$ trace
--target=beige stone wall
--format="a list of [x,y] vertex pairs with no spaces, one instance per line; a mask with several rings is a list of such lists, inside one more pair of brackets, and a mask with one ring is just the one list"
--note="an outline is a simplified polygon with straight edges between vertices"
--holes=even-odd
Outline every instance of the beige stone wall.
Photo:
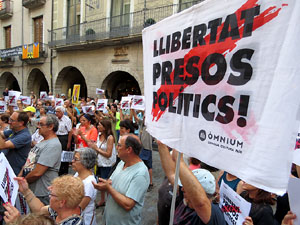
[[[106,47],[95,50],[89,51],[76,51],[64,52],[58,53],[55,59],[55,63],[56,71],[54,79],[55,83],[61,71],[66,67],[71,66],[77,68],[82,74],[85,78],[86,83],[88,88],[88,96],[96,96],[96,88],[101,88],[104,80],[107,76],[113,72],[118,71],[123,71],[127,72],[134,77],[137,81],[142,92],[144,87],[143,80],[143,65],[142,42],[122,46]],[[117,48],[125,48],[128,55],[120,56],[122,57],[115,56],[115,52],[119,49]],[[57,89],[56,92],[66,91]],[[62,85],[62,89],[66,86]]]
[[[47,44],[48,42],[48,31],[51,27],[51,1],[46,1],[46,4],[44,6],[33,9],[28,9],[22,6],[22,0],[13,0],[13,15],[10,19],[0,20],[0,48],[4,50],[5,44],[4,31],[4,27],[11,26],[12,30],[11,39],[12,39],[11,43],[12,47],[20,46],[23,44],[32,44],[34,39],[33,34],[33,18],[43,16],[43,42]],[[7,72],[11,73],[18,81],[20,87],[24,94],[29,94],[30,90],[27,90],[28,78],[32,70],[36,68],[43,72],[50,88],[50,58],[48,57],[45,62],[45,63],[37,65],[29,65],[25,63],[22,67],[22,61],[18,57],[14,57],[15,61],[14,66],[10,68],[0,68],[0,79]],[[2,82],[5,83],[0,85],[1,94],[6,82],[4,79]],[[48,56],[50,56],[50,51],[48,48]],[[22,23],[23,25],[23,31],[24,31],[22,36]],[[22,9],[23,11],[23,20],[22,17]]]

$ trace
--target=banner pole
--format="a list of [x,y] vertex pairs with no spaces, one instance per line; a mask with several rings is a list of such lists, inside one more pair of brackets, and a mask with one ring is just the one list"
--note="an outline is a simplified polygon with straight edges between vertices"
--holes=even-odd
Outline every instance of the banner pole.
[[169,225],[173,225],[175,209],[175,203],[177,194],[178,180],[179,176],[180,160],[182,153],[178,152],[178,155],[176,161],[175,178],[174,182],[173,191],[171,207],[170,216],[170,221]]

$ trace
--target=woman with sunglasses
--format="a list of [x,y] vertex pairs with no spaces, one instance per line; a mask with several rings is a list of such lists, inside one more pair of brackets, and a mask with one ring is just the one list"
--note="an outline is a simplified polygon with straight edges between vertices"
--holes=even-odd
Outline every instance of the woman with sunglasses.
[[84,185],[84,190],[85,194],[84,197],[79,205],[81,207],[82,213],[84,220],[85,225],[96,225],[95,204],[96,197],[97,191],[93,186],[92,181],[97,183],[94,175],[91,169],[96,165],[97,156],[96,152],[90,148],[80,148],[75,150],[74,157],[72,161],[72,167],[75,172],[74,177],[79,177],[82,181]]

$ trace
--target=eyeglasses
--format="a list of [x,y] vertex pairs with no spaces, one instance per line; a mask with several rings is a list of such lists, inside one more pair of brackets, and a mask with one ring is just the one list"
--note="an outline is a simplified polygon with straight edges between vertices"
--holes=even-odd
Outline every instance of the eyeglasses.
[[80,159],[75,157],[71,160],[78,161],[80,161]]
[[9,121],[12,122],[17,122],[19,120],[14,120],[10,118],[9,117]]
[[41,127],[43,126],[47,126],[47,124],[45,124],[38,122],[37,125]]
[[58,197],[58,196],[54,194],[49,191],[48,194],[48,195],[50,198],[53,197]]

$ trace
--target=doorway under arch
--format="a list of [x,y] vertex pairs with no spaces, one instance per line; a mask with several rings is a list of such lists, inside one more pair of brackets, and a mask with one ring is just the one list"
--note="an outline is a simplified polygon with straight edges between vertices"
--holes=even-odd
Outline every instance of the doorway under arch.
[[7,88],[10,90],[19,91],[21,91],[19,84],[16,78],[12,73],[8,72],[5,72],[1,75],[0,80],[0,90],[4,91],[6,87]]
[[43,91],[49,92],[49,86],[47,81],[43,73],[43,72],[38,69],[33,69],[30,73],[28,77],[27,86],[28,92],[29,94],[32,90],[35,95],[39,96],[40,92]]
[[62,69],[59,73],[56,81],[55,88],[55,92],[56,94],[60,94],[64,93],[66,96],[70,97],[72,96],[68,96],[69,91],[72,94],[74,84],[79,84],[80,86],[80,97],[87,97],[87,88],[85,79],[81,72],[75,67],[73,67],[69,66]]
[[128,73],[124,71],[114,71],[106,77],[102,84],[102,90],[103,88],[106,92],[105,91],[106,98],[116,100],[121,100],[122,96],[127,96],[128,94],[133,95],[141,95],[141,91],[139,85],[137,81],[133,76]]

